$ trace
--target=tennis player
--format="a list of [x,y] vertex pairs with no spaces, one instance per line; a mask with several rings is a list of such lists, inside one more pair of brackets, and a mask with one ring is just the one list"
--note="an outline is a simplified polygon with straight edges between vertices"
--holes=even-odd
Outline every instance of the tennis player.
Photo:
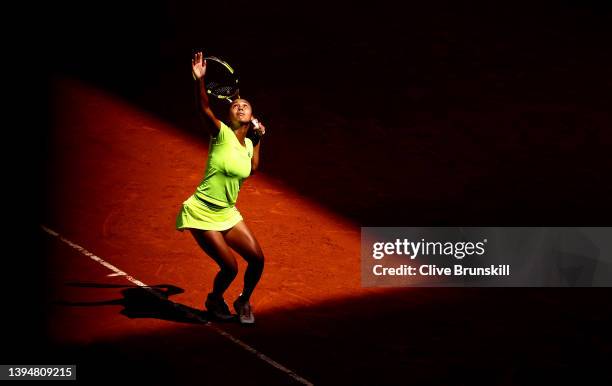
[[[192,70],[195,81],[198,106],[207,130],[211,137],[205,175],[194,194],[184,201],[176,220],[176,230],[189,229],[199,246],[219,265],[220,269],[214,280],[212,292],[207,295],[205,307],[215,317],[222,320],[230,320],[233,316],[223,297],[224,293],[238,273],[237,262],[231,251],[230,247],[244,258],[248,264],[244,277],[244,284],[242,292],[233,305],[241,323],[252,324],[255,320],[250,301],[251,296],[262,274],[264,266],[264,255],[258,242],[245,223],[236,205],[239,191],[243,181],[257,170],[259,160],[260,138],[265,132],[265,126],[254,119],[250,103],[244,99],[235,99],[229,108],[228,125],[217,118],[211,109],[204,80],[206,72],[206,63],[201,52],[197,52],[192,60]],[[251,124],[255,125],[255,139],[252,140],[246,136]]]

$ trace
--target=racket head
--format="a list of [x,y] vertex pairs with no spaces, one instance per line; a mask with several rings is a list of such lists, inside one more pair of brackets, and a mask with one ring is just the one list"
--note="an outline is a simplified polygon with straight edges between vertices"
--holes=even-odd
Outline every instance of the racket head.
[[235,99],[239,97],[239,84],[238,77],[235,70],[226,61],[214,56],[208,56],[204,58],[206,61],[206,72],[205,81],[206,89],[208,94],[215,97],[220,100],[224,100],[230,103]]

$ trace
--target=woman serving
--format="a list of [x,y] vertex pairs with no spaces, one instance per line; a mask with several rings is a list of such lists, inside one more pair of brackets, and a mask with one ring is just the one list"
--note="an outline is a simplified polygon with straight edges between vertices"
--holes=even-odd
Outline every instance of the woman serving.
[[[244,99],[236,99],[230,105],[227,125],[215,116],[210,106],[204,80],[206,65],[202,52],[197,52],[192,60],[193,76],[196,82],[198,108],[205,121],[205,127],[211,137],[205,175],[193,195],[184,201],[176,220],[176,230],[189,229],[200,247],[219,265],[220,269],[213,282],[213,288],[206,298],[205,307],[215,317],[222,320],[227,320],[233,317],[222,296],[238,273],[237,262],[231,251],[230,247],[244,258],[248,264],[244,277],[244,286],[242,292],[233,305],[241,323],[254,323],[254,317],[250,302],[250,298],[262,274],[264,265],[264,256],[261,248],[256,239],[245,223],[235,204],[243,181],[257,169],[259,160],[260,138],[265,132],[265,127],[254,119],[250,103]],[[255,126],[256,144],[245,136],[252,122]]]

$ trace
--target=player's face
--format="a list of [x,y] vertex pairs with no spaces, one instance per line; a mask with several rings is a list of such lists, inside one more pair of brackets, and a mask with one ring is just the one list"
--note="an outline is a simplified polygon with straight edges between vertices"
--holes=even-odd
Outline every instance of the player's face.
[[237,99],[231,104],[230,109],[230,120],[234,123],[242,124],[245,123],[249,123],[252,119],[252,111],[251,106],[247,100],[243,99]]

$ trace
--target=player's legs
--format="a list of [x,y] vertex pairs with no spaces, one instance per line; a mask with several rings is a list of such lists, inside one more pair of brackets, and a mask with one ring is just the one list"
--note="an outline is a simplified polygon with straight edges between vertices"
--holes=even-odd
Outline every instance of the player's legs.
[[227,231],[223,232],[226,243],[246,260],[248,264],[244,277],[244,286],[241,297],[248,302],[262,274],[264,266],[264,254],[258,242],[243,220]]
[[237,263],[221,232],[208,230],[190,229],[199,246],[219,265],[220,269],[214,280],[212,295],[218,298],[222,298],[224,293],[236,276],[238,271]]

